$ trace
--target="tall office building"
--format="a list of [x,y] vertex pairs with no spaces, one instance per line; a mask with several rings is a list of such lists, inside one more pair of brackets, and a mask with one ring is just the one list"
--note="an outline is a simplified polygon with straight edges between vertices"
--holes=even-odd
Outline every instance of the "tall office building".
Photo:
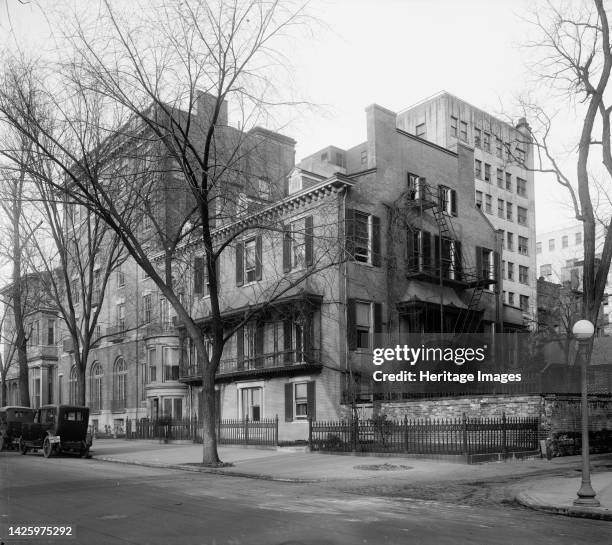
[[509,306],[520,308],[526,325],[536,324],[536,300],[535,203],[532,150],[526,121],[522,119],[514,126],[448,93],[443,91],[398,113],[397,120],[398,128],[451,150],[456,150],[459,143],[468,145],[474,149],[475,201],[503,237],[502,270],[504,303]]

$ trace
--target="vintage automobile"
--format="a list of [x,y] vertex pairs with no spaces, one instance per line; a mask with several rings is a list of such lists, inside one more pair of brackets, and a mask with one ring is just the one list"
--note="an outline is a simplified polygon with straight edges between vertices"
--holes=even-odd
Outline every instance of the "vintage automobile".
[[0,408],[0,449],[16,447],[22,434],[21,431],[23,423],[33,422],[35,413],[35,409],[18,406],[8,406]]
[[30,450],[42,449],[43,455],[47,458],[54,454],[65,452],[75,453],[82,457],[89,457],[89,450],[92,444],[92,438],[88,431],[89,408],[81,406],[59,405],[45,405],[37,410],[33,422],[22,424],[22,433],[19,443],[19,449],[22,454],[26,454]]

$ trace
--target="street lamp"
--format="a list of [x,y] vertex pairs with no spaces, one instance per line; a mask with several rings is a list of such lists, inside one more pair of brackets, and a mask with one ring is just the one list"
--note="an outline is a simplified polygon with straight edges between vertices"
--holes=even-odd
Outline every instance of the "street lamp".
[[572,327],[572,332],[578,343],[578,352],[581,357],[581,401],[582,423],[582,479],[581,486],[577,493],[578,498],[574,500],[574,505],[587,506],[599,506],[600,504],[592,487],[590,476],[589,445],[588,410],[587,379],[587,368],[590,354],[589,345],[594,333],[594,326],[589,320],[580,320]]

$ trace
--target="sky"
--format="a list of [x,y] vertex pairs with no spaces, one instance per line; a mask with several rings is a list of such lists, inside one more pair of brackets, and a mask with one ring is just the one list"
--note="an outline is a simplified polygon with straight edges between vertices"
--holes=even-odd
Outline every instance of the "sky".
[[[365,108],[373,102],[397,112],[439,91],[445,90],[490,113],[501,116],[516,114],[516,97],[525,90],[529,80],[525,50],[519,46],[533,30],[525,19],[529,9],[544,9],[544,0],[311,0],[310,11],[317,23],[309,36],[297,41],[290,51],[284,52],[290,61],[294,87],[301,97],[318,106],[302,115],[290,126],[288,135],[297,140],[297,160],[331,144],[345,149],[365,140]],[[49,31],[39,9],[33,4],[23,5],[16,0],[0,0],[0,31],[5,44],[14,42],[10,28],[21,43],[44,48],[48,42]],[[572,221],[565,191],[544,177],[536,175],[536,222],[538,231],[548,231]]]

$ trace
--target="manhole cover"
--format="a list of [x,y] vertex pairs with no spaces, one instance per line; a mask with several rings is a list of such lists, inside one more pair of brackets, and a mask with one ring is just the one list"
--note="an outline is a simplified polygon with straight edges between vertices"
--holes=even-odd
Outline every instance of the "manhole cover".
[[354,469],[372,471],[397,471],[408,470],[412,469],[412,466],[403,465],[399,465],[384,463],[386,464],[370,464],[360,465],[354,466]]

